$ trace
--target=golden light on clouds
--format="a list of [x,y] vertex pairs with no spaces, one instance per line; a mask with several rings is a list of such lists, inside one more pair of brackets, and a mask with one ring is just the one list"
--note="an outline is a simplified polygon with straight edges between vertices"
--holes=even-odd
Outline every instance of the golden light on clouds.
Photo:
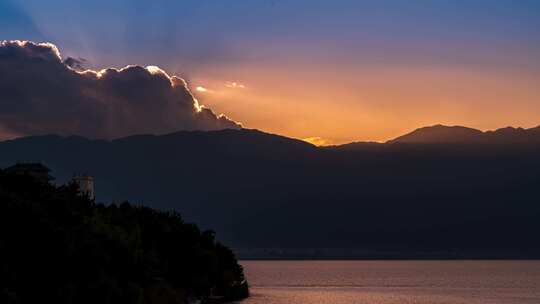
[[146,69],[147,70],[151,73],[154,74],[162,74],[166,75],[170,78],[166,72],[160,68],[156,66],[147,66]]
[[197,86],[196,89],[197,92],[201,92],[205,93],[203,92],[207,92],[210,91],[206,88],[202,86]]
[[245,89],[246,87],[245,85],[237,82],[229,82],[231,81],[225,83],[225,85],[226,87],[236,89]]

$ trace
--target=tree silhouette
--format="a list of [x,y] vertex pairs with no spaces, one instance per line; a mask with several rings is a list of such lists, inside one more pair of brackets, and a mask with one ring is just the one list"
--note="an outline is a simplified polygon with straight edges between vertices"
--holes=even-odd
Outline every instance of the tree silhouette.
[[76,185],[70,184],[58,187],[38,181],[29,176],[16,175],[0,171],[0,303],[36,303],[41,302],[68,303],[185,303],[189,297],[204,298],[217,295],[229,300],[240,299],[248,296],[248,289],[242,269],[231,250],[216,242],[214,231],[200,231],[196,225],[185,223],[178,213],[160,211],[141,206],[133,206],[129,202],[107,205],[95,203],[84,196],[80,196]]

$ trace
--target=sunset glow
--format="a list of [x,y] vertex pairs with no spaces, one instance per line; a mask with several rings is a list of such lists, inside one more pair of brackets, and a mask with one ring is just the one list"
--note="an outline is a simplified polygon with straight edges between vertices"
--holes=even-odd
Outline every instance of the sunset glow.
[[303,138],[303,140],[316,146],[326,146],[331,145],[331,142],[323,138],[319,137],[309,137],[307,138]]
[[[39,41],[55,41],[65,56],[87,59],[89,69],[97,71],[107,67],[119,68],[134,64],[147,67],[149,72],[181,75],[201,103],[217,113],[223,113],[246,126],[300,139],[319,137],[335,144],[364,140],[385,141],[422,126],[435,124],[462,125],[484,130],[510,126],[530,128],[539,125],[540,74],[539,5],[531,1],[517,3],[506,0],[485,2],[474,0],[468,5],[458,5],[445,1],[424,2],[420,1],[369,1],[353,2],[344,0],[313,2],[295,0],[268,2],[232,2],[226,6],[187,1],[184,7],[174,3],[158,6],[141,2],[145,23],[136,22],[129,10],[117,9],[114,14],[100,15],[99,27],[85,16],[92,12],[111,11],[108,4],[100,1],[81,7],[67,1],[59,1],[72,13],[73,27],[65,27],[58,14],[40,2],[30,1],[8,7],[15,14],[25,16],[24,36]],[[21,39],[20,31],[3,27],[4,39]],[[173,12],[190,11],[180,19]],[[225,16],[234,16],[225,23]]]
[[540,0],[169,0],[0,0],[0,300],[0,304],[60,303],[65,304],[159,304],[163,303],[332,304],[370,303],[377,304],[515,304],[540,303],[540,208],[538,197],[540,165]]
[[237,88],[241,89],[245,89],[246,88],[245,85],[235,82],[227,82],[225,85],[226,87],[235,89]]

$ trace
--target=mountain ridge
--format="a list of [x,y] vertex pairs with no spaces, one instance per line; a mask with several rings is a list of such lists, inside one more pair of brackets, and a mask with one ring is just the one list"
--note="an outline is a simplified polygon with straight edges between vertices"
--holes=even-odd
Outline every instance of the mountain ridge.
[[512,127],[499,128],[495,130],[483,131],[462,126],[447,126],[439,124],[435,125],[419,128],[411,132],[386,142],[389,143],[503,143],[514,142],[512,143],[531,141],[536,141],[540,142],[540,126],[528,129]]
[[499,253],[496,257],[540,257],[540,241],[536,232],[540,230],[540,206],[537,202],[537,186],[540,173],[540,157],[537,143],[526,141],[508,145],[461,144],[364,144],[362,149],[338,149],[320,148],[298,140],[254,130],[226,130],[205,132],[180,132],[156,136],[150,135],[134,136],[113,140],[90,140],[79,137],[44,136],[24,138],[0,142],[0,167],[6,167],[20,160],[41,160],[49,167],[59,183],[70,180],[74,172],[86,172],[95,178],[96,196],[99,201],[121,202],[127,200],[165,210],[179,210],[187,220],[200,223],[204,229],[219,231],[223,241],[237,248],[360,248],[376,258],[378,253],[392,251],[395,257],[415,257],[420,252],[442,252],[449,257],[458,249],[461,257],[488,257],[487,253]]
[[[366,147],[375,147],[386,144],[406,143],[425,144],[482,143],[513,143],[540,142],[540,125],[532,128],[512,127],[510,126],[493,130],[483,131],[468,127],[457,125],[451,126],[440,124],[422,127],[384,142],[366,141],[355,141],[343,144],[324,146],[320,147],[333,148],[349,148],[355,145]],[[38,139],[49,139],[60,140],[64,139],[75,140],[101,142],[124,142],[136,139],[175,138],[195,135],[209,137],[215,136],[242,137],[256,137],[256,135],[262,135],[276,143],[295,143],[296,145],[314,148],[318,147],[308,142],[303,140],[263,131],[256,129],[251,129],[243,128],[241,129],[229,129],[205,131],[193,130],[178,131],[164,134],[137,134],[111,139],[93,139],[77,135],[64,135],[50,134],[26,136],[0,141],[5,142]]]

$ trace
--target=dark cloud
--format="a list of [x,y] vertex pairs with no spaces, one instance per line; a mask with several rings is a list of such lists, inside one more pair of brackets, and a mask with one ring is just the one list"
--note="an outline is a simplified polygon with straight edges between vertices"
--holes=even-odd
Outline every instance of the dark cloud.
[[3,41],[0,45],[0,128],[14,134],[32,135],[53,133],[62,134],[74,134],[98,138],[110,138],[143,133],[165,133],[180,130],[211,130],[241,127],[237,123],[223,116],[217,116],[209,109],[200,106],[189,90],[185,81],[175,76],[170,76],[162,70],[156,67],[129,66],[121,69],[107,69],[99,71],[77,71],[84,65],[80,60],[69,58],[63,61],[57,47],[48,43],[39,44],[25,41]]
[[83,58],[78,57],[80,58],[67,57],[63,62],[63,63],[73,69],[78,70],[85,70],[85,67],[87,63],[87,60]]

